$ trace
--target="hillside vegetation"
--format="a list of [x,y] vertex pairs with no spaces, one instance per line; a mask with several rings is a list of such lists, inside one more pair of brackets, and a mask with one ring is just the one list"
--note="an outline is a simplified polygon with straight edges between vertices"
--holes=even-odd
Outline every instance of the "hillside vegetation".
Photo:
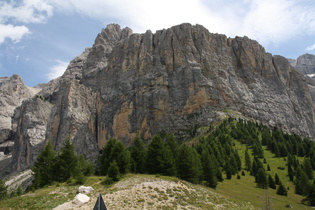
[[[262,208],[281,209],[286,207],[293,207],[297,209],[303,209],[310,205],[314,205],[314,189],[313,173],[315,161],[315,142],[295,136],[287,134],[276,128],[271,130],[265,126],[254,122],[230,118],[218,124],[207,127],[195,127],[187,132],[192,138],[179,144],[173,135],[165,134],[156,135],[149,142],[144,142],[140,136],[136,137],[132,144],[128,149],[119,141],[115,139],[110,139],[103,150],[96,171],[97,176],[82,178],[84,172],[91,167],[86,161],[81,158],[75,158],[71,144],[67,140],[64,148],[58,153],[50,152],[52,146],[48,144],[35,164],[35,180],[32,187],[33,191],[21,196],[2,200],[0,208],[50,209],[74,198],[78,182],[92,186],[95,190],[91,195],[91,200],[86,206],[94,205],[99,192],[104,195],[104,199],[112,209],[138,209],[138,207],[152,209],[172,209],[176,208],[201,209],[215,209],[219,208],[234,209],[249,209]],[[62,179],[55,174],[51,179],[48,177],[42,178],[49,168],[43,172],[42,164],[48,162],[54,169],[55,161],[62,162],[62,156],[71,158],[75,163],[70,171],[65,166]],[[79,171],[81,176],[74,174]],[[65,152],[67,147],[69,151]]]

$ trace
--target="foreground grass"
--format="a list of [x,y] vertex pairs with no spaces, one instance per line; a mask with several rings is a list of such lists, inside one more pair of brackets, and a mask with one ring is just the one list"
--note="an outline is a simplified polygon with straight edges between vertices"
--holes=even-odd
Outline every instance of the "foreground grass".
[[2,200],[0,203],[0,209],[51,209],[58,205],[67,201],[70,199],[73,199],[76,193],[75,186],[68,186],[61,184],[64,186],[60,186],[58,187],[55,185],[51,186],[32,192],[19,196],[8,199]]
[[[249,172],[245,172],[245,176],[241,176],[241,179],[236,179],[236,175],[230,180],[226,180],[218,185],[216,190],[200,185],[196,185],[182,181],[175,177],[170,177],[150,175],[142,175],[128,174],[119,182],[111,186],[103,186],[104,177],[89,177],[84,185],[93,187],[94,191],[90,194],[91,200],[88,205],[92,208],[99,193],[102,194],[108,208],[113,209],[137,209],[137,207],[161,209],[218,209],[265,209],[266,198],[269,197],[269,201],[271,209],[285,209],[285,205],[290,204],[295,209],[304,209],[309,207],[299,204],[302,197],[295,194],[290,189],[288,197],[277,195],[273,189],[265,190],[256,187],[253,176],[249,176]],[[31,192],[21,196],[3,200],[0,203],[0,209],[51,209],[63,203],[73,200],[77,191],[78,185],[69,186],[65,184],[51,186]],[[171,184],[177,184],[176,186],[163,189],[159,183],[167,180]],[[177,187],[179,183],[183,183],[184,188]],[[151,182],[153,185],[146,185]]]
[[[170,177],[150,175],[142,175],[128,174],[119,182],[111,186],[103,186],[104,177],[89,177],[84,185],[94,187],[94,192],[89,194],[91,201],[83,207],[86,209],[92,209],[99,193],[102,194],[108,208],[111,209],[196,209],[255,209],[247,202],[241,202],[237,203],[217,193],[212,189],[200,185],[196,185],[182,181],[174,177]],[[3,200],[0,203],[0,209],[52,209],[63,203],[71,201],[75,196],[78,186],[70,186],[65,184],[51,186],[31,192],[21,196]]]

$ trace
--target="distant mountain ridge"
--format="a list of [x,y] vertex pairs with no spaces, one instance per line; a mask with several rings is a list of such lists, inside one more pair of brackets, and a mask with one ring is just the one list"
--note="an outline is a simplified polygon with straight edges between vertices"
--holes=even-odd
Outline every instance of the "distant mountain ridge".
[[311,74],[315,74],[315,55],[311,54],[304,54],[300,56],[295,60],[296,59],[289,59],[290,64],[294,67],[301,72],[306,75]]
[[219,119],[230,110],[240,113],[244,116],[272,126],[277,126],[290,132],[307,137],[313,138],[315,133],[314,106],[310,92],[304,76],[290,65],[287,59],[281,56],[273,56],[265,51],[259,43],[246,37],[227,38],[225,35],[213,34],[201,25],[182,24],[153,33],[149,30],[142,34],[134,34],[130,28],[121,29],[118,24],[110,24],[98,34],[94,44],[71,62],[63,76],[50,82],[35,96],[31,97],[16,108],[12,120],[11,134],[14,145],[11,164],[6,173],[22,170],[31,166],[47,141],[51,141],[55,149],[59,149],[67,137],[71,138],[77,152],[92,160],[98,157],[99,151],[110,137],[116,137],[128,145],[138,133],[146,139],[160,132],[171,132],[187,130],[197,125],[207,125]]

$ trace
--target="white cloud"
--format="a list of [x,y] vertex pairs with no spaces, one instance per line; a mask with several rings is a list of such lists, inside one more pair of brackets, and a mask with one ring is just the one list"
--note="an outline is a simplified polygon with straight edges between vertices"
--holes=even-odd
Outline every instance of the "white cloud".
[[17,25],[21,23],[27,24],[28,23],[45,23],[49,17],[53,16],[53,7],[44,0],[24,0],[22,1],[1,1],[0,4],[0,44],[4,42],[6,38],[10,39],[15,42],[19,42],[25,35],[30,34],[29,28],[24,25]]
[[309,51],[315,50],[315,44],[312,45],[307,47],[306,50]]
[[62,61],[60,60],[56,60],[56,65],[50,68],[50,72],[46,75],[49,80],[51,80],[63,75],[63,74],[65,71],[69,63],[67,62]]
[[43,23],[47,21],[47,19],[53,15],[53,7],[44,0],[23,0],[22,2],[18,1],[17,2],[13,1],[5,2],[7,1],[0,2],[0,22],[5,23],[11,21],[9,22],[31,23]]
[[263,44],[274,44],[287,41],[295,36],[305,33],[311,34],[315,34],[315,4],[305,0],[298,1],[294,0],[244,0],[240,1],[226,0],[211,0],[213,1],[197,0],[184,1],[180,0],[161,0],[157,1],[147,0],[105,0],[101,1],[97,0],[52,0],[48,1],[59,11],[76,12],[91,17],[108,22],[108,20],[116,22],[124,26],[129,26],[136,32],[143,32],[147,29],[155,30],[165,28],[185,22],[203,24],[210,32],[219,33],[223,33],[233,37],[237,35],[243,36],[246,35],[253,39],[257,40]]
[[313,27],[315,23],[315,10],[309,8],[302,4],[297,1],[287,0],[266,0],[262,1],[258,0],[252,0],[251,2],[249,11],[246,15],[243,21],[243,24],[240,28],[240,32],[251,37],[256,39],[262,43],[267,44],[271,42],[276,43],[287,41],[295,36],[300,35],[304,35],[303,33],[315,34],[315,27]]
[[10,24],[6,25],[0,24],[0,44],[4,42],[6,38],[8,38],[12,40],[14,42],[19,42],[25,35],[30,34],[30,32],[28,28],[24,26],[14,26]]

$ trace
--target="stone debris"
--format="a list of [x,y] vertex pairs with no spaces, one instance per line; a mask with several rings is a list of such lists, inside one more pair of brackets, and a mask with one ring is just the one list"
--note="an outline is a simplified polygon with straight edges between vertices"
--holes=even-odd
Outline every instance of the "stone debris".
[[79,193],[87,194],[88,193],[92,192],[94,189],[91,187],[84,186],[80,186],[77,191]]

